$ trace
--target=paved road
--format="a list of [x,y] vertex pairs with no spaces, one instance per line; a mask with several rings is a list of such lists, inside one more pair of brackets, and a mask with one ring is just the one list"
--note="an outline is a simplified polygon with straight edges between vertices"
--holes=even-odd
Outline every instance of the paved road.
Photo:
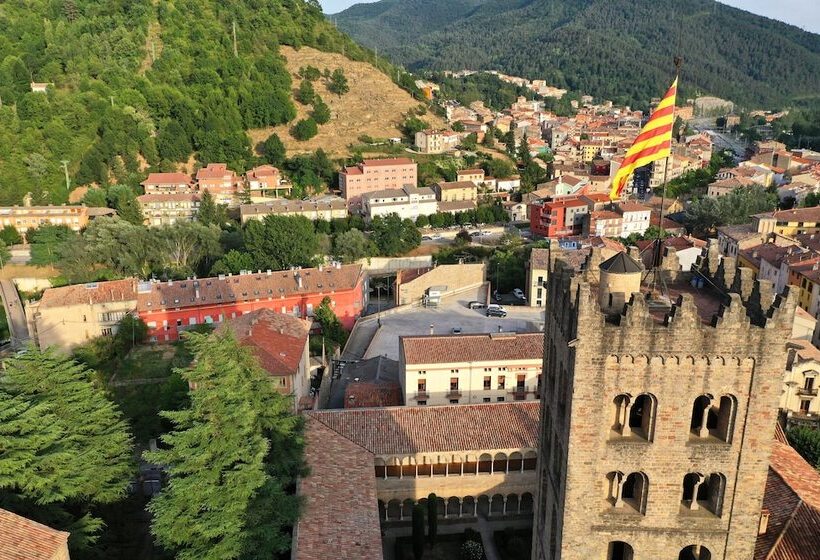
[[8,321],[9,328],[13,344],[19,345],[29,340],[29,333],[22,302],[12,280],[0,280],[0,297],[2,299]]

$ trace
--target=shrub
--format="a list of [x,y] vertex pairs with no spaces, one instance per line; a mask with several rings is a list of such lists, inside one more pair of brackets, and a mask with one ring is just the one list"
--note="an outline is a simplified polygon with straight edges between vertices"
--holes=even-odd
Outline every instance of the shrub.
[[300,141],[306,141],[315,136],[318,132],[318,127],[316,121],[312,118],[308,118],[298,121],[292,130],[292,136]]
[[481,543],[474,541],[467,541],[462,545],[461,550],[461,560],[483,560],[483,547]]

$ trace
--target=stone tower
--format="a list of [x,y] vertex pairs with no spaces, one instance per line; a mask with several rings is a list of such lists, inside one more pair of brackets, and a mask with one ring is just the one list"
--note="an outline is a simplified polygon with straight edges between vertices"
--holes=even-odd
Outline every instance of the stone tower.
[[[693,282],[684,277],[674,278],[668,288],[673,305],[661,308],[644,294],[614,291],[634,288],[635,259],[623,253],[603,263],[595,250],[580,273],[558,261],[550,275],[546,321],[538,495],[536,499],[533,556],[535,560],[747,560],[753,556],[782,381],[782,371],[794,312],[795,294],[774,298],[771,283],[755,282],[743,270],[733,277]],[[715,262],[702,262],[702,271],[727,275]]]

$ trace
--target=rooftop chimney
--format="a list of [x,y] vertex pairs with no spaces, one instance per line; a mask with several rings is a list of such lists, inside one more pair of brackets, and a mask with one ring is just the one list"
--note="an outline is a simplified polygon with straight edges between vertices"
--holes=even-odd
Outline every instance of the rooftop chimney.
[[434,325],[432,322],[429,326],[429,334],[432,335],[434,334]]
[[301,275],[297,273],[296,276],[297,284],[299,289],[302,289],[303,287],[303,280]]

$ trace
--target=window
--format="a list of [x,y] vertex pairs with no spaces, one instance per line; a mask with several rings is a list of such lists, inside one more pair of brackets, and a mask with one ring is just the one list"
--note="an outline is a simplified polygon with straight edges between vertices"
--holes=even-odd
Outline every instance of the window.
[[425,400],[419,400],[417,402],[419,406],[423,406],[427,405],[427,401]]
[[721,516],[722,505],[726,482],[725,477],[719,473],[713,473],[708,476],[698,473],[688,473],[684,478],[681,504],[685,511],[707,510],[717,516]]
[[705,546],[699,545],[691,545],[683,549],[682,549],[678,557],[678,560],[711,560],[711,552]]
[[485,397],[481,400],[483,400],[483,403],[489,403],[491,402],[491,398],[489,397]]
[[810,408],[811,400],[804,399],[800,401],[799,409],[801,414],[809,414]]
[[505,397],[501,396],[499,397],[497,397],[496,400],[498,402],[503,402],[505,401]]
[[608,483],[608,495],[607,500],[611,507],[616,508],[622,508],[644,514],[648,495],[648,478],[643,472],[636,472],[626,475],[618,470],[607,475]]
[[177,327],[181,327],[183,323],[181,319],[177,319],[176,321],[176,325]]
[[286,387],[287,385],[287,378],[285,377],[280,377],[280,383],[279,383],[281,387]]
[[632,560],[634,555],[633,548],[627,543],[620,541],[613,541],[608,544],[607,560]]
[[505,376],[501,375],[503,376],[498,376],[498,389],[501,390],[505,389]]
[[733,395],[723,395],[717,402],[711,394],[705,394],[696,398],[693,405],[690,427],[691,434],[696,437],[704,439],[711,438],[731,443],[737,406],[737,401]]
[[104,336],[112,336],[113,334],[113,329],[109,327],[107,328],[102,328],[101,333]]
[[459,387],[459,379],[456,377],[450,379],[450,390],[453,391],[457,391]]
[[484,376],[483,381],[483,389],[486,390],[490,390],[491,388],[491,376]]
[[426,379],[422,378],[419,378],[417,384],[417,388],[418,392],[426,392]]
[[449,403],[452,405],[456,405],[459,404],[459,399],[450,399]]
[[450,372],[452,374],[458,374],[459,372],[459,370],[457,369],[451,369]]

